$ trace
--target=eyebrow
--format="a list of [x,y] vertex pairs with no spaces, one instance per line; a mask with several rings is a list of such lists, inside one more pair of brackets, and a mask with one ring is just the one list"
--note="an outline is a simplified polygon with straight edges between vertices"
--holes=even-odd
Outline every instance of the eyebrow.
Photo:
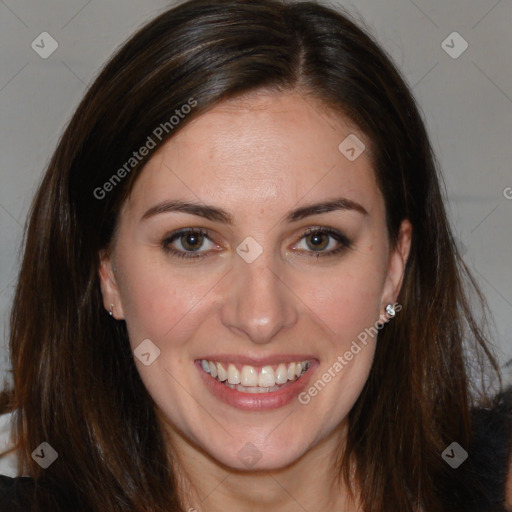
[[[208,205],[177,200],[161,202],[147,210],[141,218],[141,222],[159,214],[174,212],[182,212],[198,216],[214,222],[218,222],[230,225],[234,224],[234,219],[232,215],[224,209]],[[359,212],[364,215],[368,215],[367,210],[360,204],[352,200],[345,198],[339,198],[331,200],[308,205],[293,210],[286,215],[285,220],[290,223],[298,221],[310,216],[341,210],[347,210]]]
[[173,200],[171,201],[164,201],[148,209],[141,218],[142,221],[159,214],[174,212],[182,212],[202,217],[209,220],[231,225],[234,221],[233,216],[223,209],[217,207],[196,203],[177,200]]
[[345,198],[338,198],[336,199],[304,206],[292,211],[285,217],[288,222],[294,222],[302,219],[306,217],[340,210],[356,211],[364,215],[368,215],[367,210],[360,204],[352,200]]

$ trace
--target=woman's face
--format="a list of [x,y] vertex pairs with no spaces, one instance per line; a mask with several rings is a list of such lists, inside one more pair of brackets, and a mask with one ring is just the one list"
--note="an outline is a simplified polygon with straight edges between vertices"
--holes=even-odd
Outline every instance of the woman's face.
[[354,145],[353,133],[369,147],[365,136],[345,121],[327,113],[327,108],[298,94],[259,93],[222,103],[193,121],[160,149],[145,166],[120,214],[117,234],[110,257],[103,257],[100,273],[105,308],[113,304],[115,319],[125,319],[139,374],[176,440],[232,468],[279,469],[297,460],[318,443],[342,432],[348,414],[367,380],[375,351],[376,326],[387,305],[396,301],[409,245],[411,225],[404,220],[398,246],[393,250],[387,237],[384,200],[378,188],[367,151]]

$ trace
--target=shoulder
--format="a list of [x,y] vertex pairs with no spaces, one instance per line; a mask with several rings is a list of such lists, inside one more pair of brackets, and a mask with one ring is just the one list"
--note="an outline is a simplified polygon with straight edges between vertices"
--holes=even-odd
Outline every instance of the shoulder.
[[441,486],[445,510],[452,512],[511,512],[512,508],[506,508],[509,501],[507,494],[507,480],[509,480],[512,433],[512,387],[498,395],[488,407],[476,407],[471,410],[472,430],[472,438],[469,446],[462,447],[467,453],[467,458],[458,466],[444,474]]
[[482,510],[498,511],[506,509],[507,505],[512,507],[512,476],[511,472],[512,438],[512,386],[497,396],[492,406],[488,408],[476,408],[472,411],[473,431],[473,440],[468,451],[468,464],[465,469],[469,485],[479,492],[482,502]]
[[31,477],[25,476],[10,477],[5,475],[0,475],[0,512],[27,512],[35,510],[40,511],[71,511],[76,512],[85,510],[85,503],[63,491],[62,486],[43,480],[36,480]]
[[0,510],[14,512],[25,512],[27,508],[29,499],[34,490],[34,482],[32,478],[28,477],[11,477],[3,475],[0,475]]
[[[505,486],[505,501],[508,509],[512,511],[512,425],[510,426],[510,437],[508,459],[508,473]],[[508,393],[505,398],[506,401],[508,401],[508,405],[511,418],[512,416],[512,386],[508,391]],[[512,424],[512,423],[512,419],[510,422]]]

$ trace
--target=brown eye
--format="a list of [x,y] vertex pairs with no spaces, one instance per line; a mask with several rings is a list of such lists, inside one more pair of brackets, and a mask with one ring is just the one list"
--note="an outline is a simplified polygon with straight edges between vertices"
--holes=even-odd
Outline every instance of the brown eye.
[[200,233],[196,232],[188,233],[181,235],[179,239],[183,248],[187,251],[196,251],[200,249],[204,242],[204,236]]
[[329,244],[329,235],[324,232],[314,232],[309,234],[305,237],[306,243],[311,250],[318,251],[323,251]]

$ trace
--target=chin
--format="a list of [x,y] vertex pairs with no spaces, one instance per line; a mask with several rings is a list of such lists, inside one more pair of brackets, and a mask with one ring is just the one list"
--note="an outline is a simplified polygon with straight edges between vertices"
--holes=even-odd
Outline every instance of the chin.
[[214,452],[211,451],[207,454],[214,460],[232,470],[243,471],[266,471],[279,470],[291,465],[299,459],[303,454],[305,450],[298,450],[296,445],[291,452],[289,446],[283,446],[280,451],[277,446],[273,446],[271,450],[259,449],[254,443],[247,442],[238,449],[228,449],[224,448]]

